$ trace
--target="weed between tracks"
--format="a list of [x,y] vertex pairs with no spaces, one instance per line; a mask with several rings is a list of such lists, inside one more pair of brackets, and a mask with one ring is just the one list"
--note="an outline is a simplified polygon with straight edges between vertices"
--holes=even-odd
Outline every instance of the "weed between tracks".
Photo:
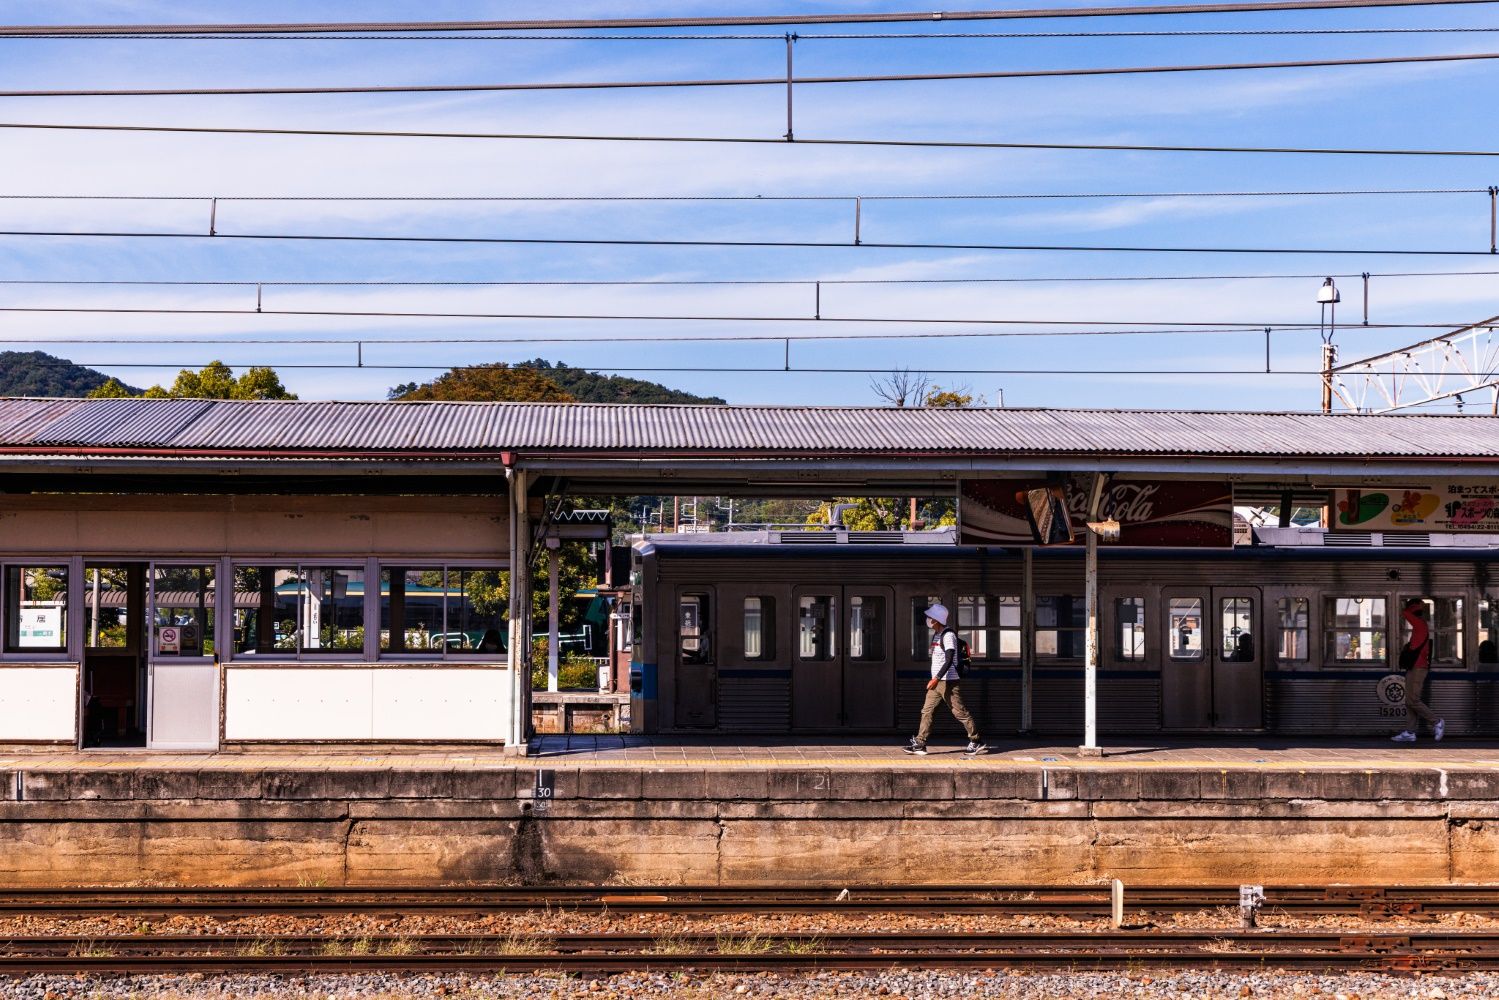
[[90,940],[78,941],[69,951],[68,958],[108,958],[115,957],[117,953],[114,949],[100,946]]
[[317,954],[324,956],[335,957],[358,955],[367,955],[373,953],[373,943],[367,938],[349,940],[338,939],[322,942],[318,947]]
[[286,954],[286,947],[285,942],[273,939],[257,939],[241,944],[237,950],[238,957],[250,958],[267,957],[278,957]]

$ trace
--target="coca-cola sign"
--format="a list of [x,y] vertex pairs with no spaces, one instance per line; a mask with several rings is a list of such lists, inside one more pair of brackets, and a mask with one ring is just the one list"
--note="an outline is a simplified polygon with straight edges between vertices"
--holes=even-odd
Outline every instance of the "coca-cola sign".
[[[1191,482],[1114,478],[1105,488],[1097,520],[1117,520],[1121,527],[1119,545],[1162,547],[1228,547],[1232,545],[1232,488],[1225,482]],[[1027,545],[1035,543],[1025,512],[1025,492],[1047,485],[1046,481],[1018,479],[971,479],[960,482],[959,519],[961,544],[976,545]],[[1081,545],[1087,530],[1088,481],[1080,477],[1065,481],[1065,496],[1077,543]]]

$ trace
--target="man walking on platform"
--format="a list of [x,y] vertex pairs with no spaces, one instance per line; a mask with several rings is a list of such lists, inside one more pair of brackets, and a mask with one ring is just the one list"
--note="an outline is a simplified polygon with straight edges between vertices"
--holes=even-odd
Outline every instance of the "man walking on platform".
[[931,675],[921,716],[918,734],[902,749],[911,754],[925,756],[937,706],[945,703],[956,720],[964,726],[969,741],[964,753],[971,756],[986,753],[989,748],[982,742],[975,722],[963,703],[960,692],[960,682],[967,657],[964,643],[948,625],[949,611],[943,604],[937,602],[926,610],[927,625],[933,632],[931,643]]
[[[1429,624],[1426,620],[1427,610],[1425,603],[1421,598],[1414,598],[1405,605],[1402,614],[1412,632],[1400,655],[1400,665],[1405,672],[1404,685],[1404,698],[1407,711],[1416,718],[1423,719],[1432,726],[1435,741],[1441,741],[1444,735],[1445,723],[1420,698],[1428,676],[1431,656]],[[1414,742],[1417,738],[1418,723],[1413,717],[1410,727],[1392,738],[1396,742]]]

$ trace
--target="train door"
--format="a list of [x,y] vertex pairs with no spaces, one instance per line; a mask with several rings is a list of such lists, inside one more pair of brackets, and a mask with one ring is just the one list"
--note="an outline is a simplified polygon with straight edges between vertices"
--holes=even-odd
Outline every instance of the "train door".
[[1261,597],[1258,588],[1203,588],[1167,588],[1162,594],[1164,636],[1162,662],[1162,712],[1165,729],[1258,729],[1261,724],[1261,637],[1258,625]]
[[848,624],[843,679],[844,726],[862,729],[891,729],[895,724],[895,652],[892,632],[895,606],[893,589],[888,587],[845,587],[844,592],[845,618]]
[[839,637],[839,614],[842,603],[842,587],[797,587],[792,591],[796,610],[796,627],[792,674],[792,728],[822,730],[837,728],[841,723],[843,693],[842,658]]
[[1262,725],[1262,665],[1264,637],[1260,628],[1261,593],[1258,587],[1212,588],[1216,638],[1212,658],[1212,725],[1220,729],[1259,729]]
[[717,659],[715,651],[714,617],[716,609],[711,588],[679,589],[677,596],[676,712],[675,725],[680,727],[701,728],[716,728]]

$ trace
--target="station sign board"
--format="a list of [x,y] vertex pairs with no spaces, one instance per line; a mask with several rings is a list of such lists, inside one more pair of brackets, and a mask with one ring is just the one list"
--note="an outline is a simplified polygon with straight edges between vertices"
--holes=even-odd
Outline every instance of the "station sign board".
[[[1104,492],[1098,516],[1120,522],[1119,545],[1166,547],[1231,547],[1233,543],[1232,487],[1226,482],[1179,481],[1123,478],[1111,479]],[[959,543],[967,545],[1023,546],[1035,544],[1025,508],[1025,493],[1051,484],[1039,479],[983,479],[963,479],[959,485]],[[1088,478],[1079,476],[1063,482],[1065,501],[1074,530],[1074,544],[1083,544],[1087,530]]]
[[1331,523],[1334,530],[1394,532],[1407,531],[1459,533],[1474,532],[1499,533],[1499,481],[1435,482],[1417,486],[1334,490]]

